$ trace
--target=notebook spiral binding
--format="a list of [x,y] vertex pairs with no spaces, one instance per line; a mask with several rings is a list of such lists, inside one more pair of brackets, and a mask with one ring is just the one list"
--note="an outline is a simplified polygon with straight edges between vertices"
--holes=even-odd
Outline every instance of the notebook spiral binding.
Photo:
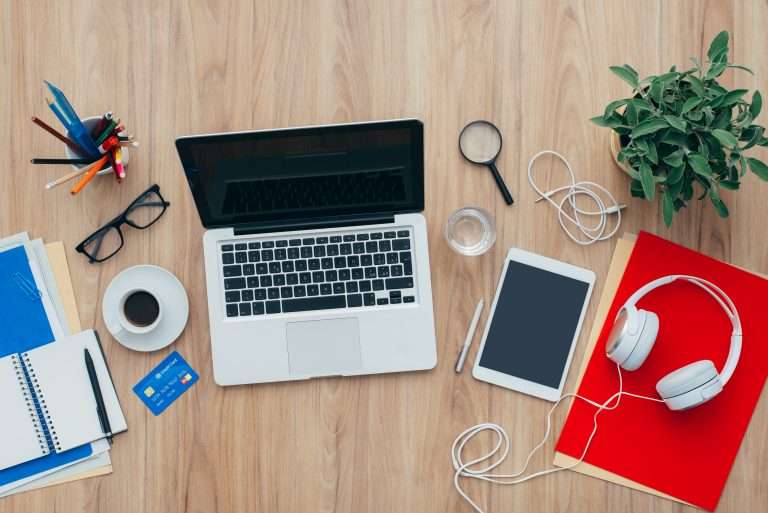
[[43,455],[49,454],[50,450],[48,442],[45,435],[44,429],[40,421],[34,399],[30,390],[25,372],[24,365],[17,355],[12,355],[11,358],[18,382],[24,398],[29,415],[34,425],[35,433]]

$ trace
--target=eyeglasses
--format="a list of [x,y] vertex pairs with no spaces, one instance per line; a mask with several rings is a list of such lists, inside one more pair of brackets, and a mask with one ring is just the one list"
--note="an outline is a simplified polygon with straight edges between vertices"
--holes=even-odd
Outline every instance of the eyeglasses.
[[115,255],[124,246],[124,239],[121,227],[124,223],[136,229],[146,229],[156,222],[165,212],[170,203],[161,196],[159,186],[155,184],[135,199],[124,212],[89,236],[76,247],[76,251],[88,257],[90,263],[98,263],[103,262]]

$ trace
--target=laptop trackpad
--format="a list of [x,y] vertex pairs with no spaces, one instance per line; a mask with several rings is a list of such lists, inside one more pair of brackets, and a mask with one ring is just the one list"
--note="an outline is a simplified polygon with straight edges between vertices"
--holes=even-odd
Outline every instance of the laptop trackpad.
[[337,375],[358,371],[362,366],[358,320],[354,318],[345,318],[288,323],[286,327],[286,333],[290,370],[290,375],[306,377]]

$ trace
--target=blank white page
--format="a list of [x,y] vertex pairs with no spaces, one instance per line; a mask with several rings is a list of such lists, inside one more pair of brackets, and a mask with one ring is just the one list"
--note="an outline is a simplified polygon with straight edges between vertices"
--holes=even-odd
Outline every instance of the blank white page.
[[0,470],[44,456],[48,453],[47,447],[38,438],[33,414],[29,410],[25,400],[24,389],[19,381],[13,358],[11,356],[0,359]]
[[116,393],[93,330],[88,330],[25,353],[38,380],[39,392],[43,397],[49,414],[57,453],[100,439],[104,437],[97,411],[96,402],[84,359],[84,348],[88,349],[93,360],[113,433],[118,433],[127,429],[124,416],[119,405]]

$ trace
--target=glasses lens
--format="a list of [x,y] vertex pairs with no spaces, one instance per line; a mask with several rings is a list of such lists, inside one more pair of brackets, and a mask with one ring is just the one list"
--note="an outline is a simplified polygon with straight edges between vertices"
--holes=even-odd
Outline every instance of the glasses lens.
[[157,220],[163,213],[165,209],[165,204],[158,194],[153,191],[149,191],[141,197],[130,207],[126,213],[126,219],[133,225],[139,228],[146,228]]
[[94,260],[104,260],[115,254],[122,247],[122,239],[118,229],[111,227],[100,231],[93,235],[84,245],[84,252]]
[[501,148],[501,136],[497,128],[490,123],[483,121],[476,121],[466,126],[460,136],[460,149],[465,158],[474,163],[485,164],[493,161],[498,154]]

